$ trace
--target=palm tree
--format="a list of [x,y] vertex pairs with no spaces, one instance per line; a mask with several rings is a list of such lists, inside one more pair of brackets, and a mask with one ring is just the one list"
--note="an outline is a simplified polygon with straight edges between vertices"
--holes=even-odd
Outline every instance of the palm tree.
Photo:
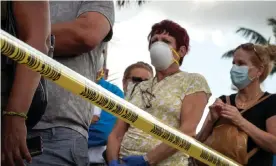
[[[244,37],[250,40],[249,41],[249,42],[257,44],[261,44],[265,45],[267,44],[271,44],[271,38],[266,39],[265,37],[256,31],[252,29],[241,27],[236,32],[236,33],[240,34]],[[274,39],[275,40],[274,43],[276,43],[276,19],[274,18],[270,18],[268,19],[267,20],[267,24],[272,27],[272,28]],[[234,53],[234,49],[228,51],[222,55],[222,58],[232,58]],[[276,73],[276,65],[271,72],[270,74],[272,75]]]

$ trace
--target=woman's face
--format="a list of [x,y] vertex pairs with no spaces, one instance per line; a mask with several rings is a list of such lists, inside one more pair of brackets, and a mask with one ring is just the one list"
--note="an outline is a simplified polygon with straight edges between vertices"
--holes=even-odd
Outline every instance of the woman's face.
[[233,64],[237,65],[238,66],[246,66],[250,69],[249,70],[248,74],[249,78],[258,78],[261,74],[261,73],[260,69],[255,66],[252,62],[252,56],[257,56],[254,51],[246,51],[240,48],[241,49],[236,50],[234,54],[233,60]]
[[124,78],[123,85],[124,90],[126,93],[127,87],[129,82],[137,83],[136,80],[139,81],[143,80],[142,81],[150,79],[152,76],[151,72],[147,70],[144,68],[136,68],[132,69],[129,75],[125,80]]

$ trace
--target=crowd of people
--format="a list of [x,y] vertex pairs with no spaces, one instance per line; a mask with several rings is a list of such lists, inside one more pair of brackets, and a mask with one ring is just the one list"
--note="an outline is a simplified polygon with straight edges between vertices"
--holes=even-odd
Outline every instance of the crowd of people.
[[[219,97],[209,108],[209,113],[200,132],[196,134],[196,129],[202,117],[205,108],[212,93],[207,81],[203,75],[181,71],[180,67],[190,49],[190,38],[185,28],[170,20],[164,20],[153,24],[148,36],[148,48],[151,61],[151,65],[141,61],[130,65],[125,70],[122,81],[123,90],[108,81],[109,70],[107,66],[108,50],[108,42],[112,39],[115,14],[113,1],[32,1],[28,2],[20,1],[1,1],[1,28],[7,32],[94,82],[103,88],[147,112],[166,124],[218,151],[243,165],[254,166],[273,166],[273,156],[276,152],[276,95],[262,90],[259,85],[267,78],[276,61],[276,45],[258,45],[250,43],[239,45],[234,52],[233,66],[230,72],[232,82],[238,90],[235,94],[226,94]],[[78,97],[52,82],[44,79],[37,73],[32,71],[23,65],[15,63],[1,54],[1,112],[2,116],[1,127],[1,164],[9,166],[20,165],[39,166],[59,166],[63,165],[92,166],[106,165],[111,166],[172,166],[205,165],[195,159],[171,147],[141,130],[123,121]],[[43,152],[35,156],[29,152],[26,140],[39,136],[43,145]]]

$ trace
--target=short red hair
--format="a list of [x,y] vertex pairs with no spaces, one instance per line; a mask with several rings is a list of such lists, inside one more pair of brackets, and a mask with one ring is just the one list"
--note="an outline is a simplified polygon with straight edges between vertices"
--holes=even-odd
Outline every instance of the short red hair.
[[[176,49],[179,50],[181,46],[185,46],[188,53],[190,45],[189,47],[190,38],[185,28],[182,27],[178,24],[170,20],[164,20],[160,22],[153,25],[151,29],[151,31],[148,36],[148,40],[150,41],[152,36],[153,36],[156,34],[160,34],[164,32],[164,31],[168,32],[170,36],[174,37],[176,41]],[[181,58],[180,61],[180,65],[182,64],[183,58]],[[149,42],[149,46],[150,48],[150,44]]]

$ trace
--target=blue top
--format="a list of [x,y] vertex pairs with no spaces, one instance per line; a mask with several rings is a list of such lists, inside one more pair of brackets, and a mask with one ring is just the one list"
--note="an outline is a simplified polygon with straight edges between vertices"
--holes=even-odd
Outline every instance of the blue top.
[[274,157],[273,166],[276,166],[276,155],[274,155]]
[[[107,142],[108,137],[112,130],[116,122],[117,118],[111,114],[103,110],[102,110],[99,121],[91,125],[90,124],[88,135],[89,133],[88,144],[89,149],[91,147],[104,146],[108,143]],[[119,90],[121,89],[115,85],[112,84],[103,79],[102,79],[98,81],[98,84],[107,90],[118,96],[122,98],[124,98],[124,94],[123,91]]]

